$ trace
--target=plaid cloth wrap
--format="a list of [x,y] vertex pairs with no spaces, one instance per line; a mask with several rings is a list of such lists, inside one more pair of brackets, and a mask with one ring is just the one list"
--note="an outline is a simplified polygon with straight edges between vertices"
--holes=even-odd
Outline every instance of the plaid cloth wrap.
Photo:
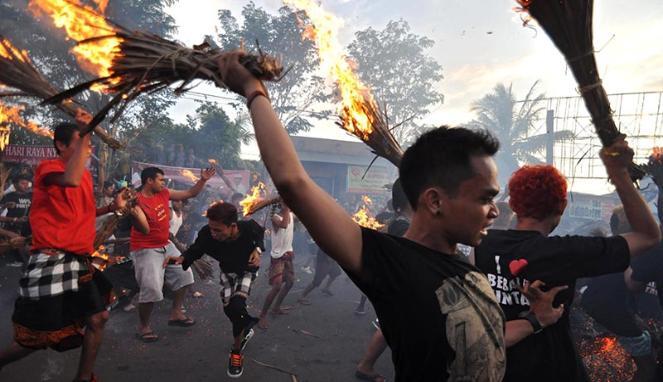
[[34,253],[29,257],[27,266],[19,282],[19,295],[24,298],[37,299],[44,297],[56,296],[69,291],[78,291],[79,287],[79,278],[85,274],[89,273],[89,269],[83,258],[79,256],[68,254],[62,251],[55,251],[51,254],[39,253]]
[[224,306],[228,305],[232,296],[239,295],[248,298],[253,282],[256,277],[256,272],[246,271],[240,276],[235,273],[220,273],[220,283],[222,287],[220,294]]

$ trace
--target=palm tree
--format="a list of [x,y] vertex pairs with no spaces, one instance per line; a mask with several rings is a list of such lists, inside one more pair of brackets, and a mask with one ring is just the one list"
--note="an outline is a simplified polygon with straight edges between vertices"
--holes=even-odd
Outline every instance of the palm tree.
[[[535,94],[538,80],[531,87],[523,101],[517,101],[510,84],[508,88],[503,84],[496,85],[492,92],[473,103],[472,109],[478,116],[467,125],[471,128],[483,128],[495,134],[500,142],[500,149],[496,157],[500,171],[499,179],[501,184],[505,184],[512,173],[522,164],[539,164],[545,162],[536,155],[543,153],[550,138],[546,133],[533,135],[529,134],[534,128],[545,108],[542,104],[544,93]],[[573,139],[573,132],[566,130],[553,132],[553,141]]]

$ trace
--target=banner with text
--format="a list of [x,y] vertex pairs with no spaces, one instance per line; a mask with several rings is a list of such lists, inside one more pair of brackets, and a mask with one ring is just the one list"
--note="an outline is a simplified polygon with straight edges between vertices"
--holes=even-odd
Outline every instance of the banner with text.
[[366,173],[367,167],[365,166],[357,166],[349,165],[347,172],[347,191],[351,193],[360,193],[364,194],[375,193],[383,193],[388,190],[384,186],[390,184],[394,181],[390,177],[389,171],[386,167],[376,166],[372,166]]
[[3,162],[23,163],[34,166],[43,160],[54,159],[58,157],[56,150],[52,145],[17,145],[9,144],[0,154]]
[[[164,171],[164,177],[173,181],[184,184],[192,185],[197,181],[200,176],[200,168],[189,168],[169,166],[158,164],[139,162],[134,161],[132,165],[132,183],[137,186],[141,183],[140,178],[140,174],[142,170],[148,167],[157,167]],[[224,174],[238,192],[245,193],[248,191],[250,174],[249,170],[230,170],[224,169]],[[207,182],[207,186],[211,187],[224,193],[230,193],[231,191],[218,173]]]

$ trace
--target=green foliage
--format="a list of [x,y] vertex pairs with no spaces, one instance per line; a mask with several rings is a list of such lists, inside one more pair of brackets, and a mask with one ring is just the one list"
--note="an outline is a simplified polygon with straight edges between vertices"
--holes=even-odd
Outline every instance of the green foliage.
[[[37,20],[27,9],[27,1],[11,0],[0,4],[0,34],[11,40],[13,44],[22,49],[27,49],[35,65],[49,80],[57,88],[64,89],[90,79],[92,75],[82,70],[70,50],[74,46],[74,42],[66,39],[63,31],[55,28],[50,19]],[[107,14],[112,20],[131,29],[145,30],[168,37],[176,30],[174,19],[166,13],[166,7],[171,5],[177,0],[116,0],[109,3]],[[153,95],[140,97],[123,117],[118,120],[115,130],[118,134],[123,130],[136,126],[145,125],[149,122],[163,117],[173,102],[172,97],[167,91]],[[36,120],[45,126],[51,126],[59,120],[68,118],[53,108],[37,107],[26,108],[25,116]],[[108,96],[89,91],[77,100],[92,112],[98,109],[109,100]],[[28,143],[18,136],[14,143]],[[35,105],[34,99],[24,99],[20,100]]]
[[[488,130],[497,136],[500,142],[500,149],[496,157],[500,171],[500,182],[505,184],[509,177],[522,163],[535,164],[544,162],[538,157],[545,153],[546,144],[550,138],[545,134],[529,135],[540,121],[542,113],[545,109],[543,103],[544,93],[535,94],[538,81],[531,86],[523,101],[517,101],[510,84],[508,88],[503,84],[496,85],[492,92],[473,103],[472,109],[478,116],[467,125],[471,128],[482,128]],[[571,139],[573,135],[572,131],[565,130],[554,132],[553,141],[559,141]]]
[[376,30],[370,27],[355,34],[355,39],[349,46],[349,56],[356,61],[361,79],[371,88],[380,106],[386,108],[391,126],[407,121],[393,131],[396,138],[403,145],[413,139],[419,132],[415,121],[429,112],[432,107],[443,102],[443,96],[434,86],[443,78],[441,67],[434,58],[426,53],[434,44],[434,40],[411,33],[409,24],[401,19],[396,21],[390,21],[383,30]]
[[169,157],[176,149],[177,145],[182,145],[187,152],[191,148],[199,160],[198,167],[204,166],[208,159],[216,159],[223,168],[241,168],[245,167],[243,162],[240,158],[241,143],[248,143],[252,138],[252,134],[244,128],[241,120],[232,121],[222,109],[214,103],[206,102],[197,107],[196,116],[187,115],[187,123],[177,125],[168,118],[154,122],[160,126],[156,128],[134,128],[126,132],[128,140],[133,143],[128,147],[132,157],[136,160],[163,164],[167,162]]
[[229,10],[219,10],[220,33],[218,37],[222,48],[226,50],[237,49],[243,40],[248,51],[257,50],[256,40],[264,51],[274,53],[284,58],[284,64],[291,69],[282,81],[268,84],[271,99],[275,110],[289,133],[293,134],[298,132],[307,131],[313,126],[310,120],[328,118],[332,113],[328,110],[311,111],[313,106],[320,107],[319,103],[326,101],[330,98],[323,79],[315,74],[319,66],[316,49],[311,41],[301,38],[306,18],[303,12],[294,12],[286,7],[280,8],[277,14],[271,14],[250,1],[242,10],[243,23],[241,25]]

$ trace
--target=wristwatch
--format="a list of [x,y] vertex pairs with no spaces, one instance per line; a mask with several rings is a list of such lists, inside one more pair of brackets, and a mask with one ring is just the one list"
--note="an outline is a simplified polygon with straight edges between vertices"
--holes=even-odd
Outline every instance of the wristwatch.
[[541,324],[538,320],[536,316],[533,312],[530,311],[521,317],[526,320],[532,325],[534,334],[537,334],[543,331],[543,327]]

